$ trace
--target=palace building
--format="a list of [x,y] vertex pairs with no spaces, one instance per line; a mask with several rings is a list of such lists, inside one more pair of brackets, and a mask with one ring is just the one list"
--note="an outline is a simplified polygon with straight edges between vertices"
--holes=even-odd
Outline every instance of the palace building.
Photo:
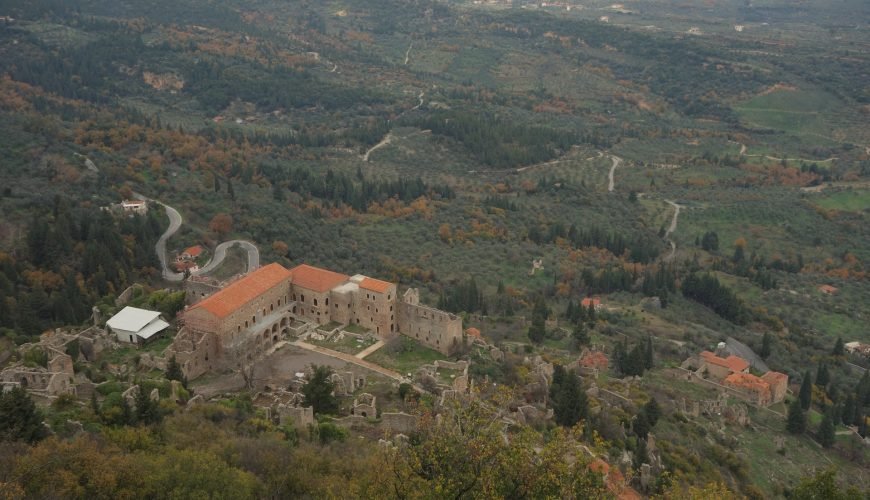
[[[447,355],[462,342],[462,321],[458,316],[419,304],[419,291],[408,288],[400,299],[397,284],[360,275],[351,276],[304,264],[288,270],[279,264],[269,264],[239,279],[188,307],[183,314],[183,326],[169,350],[169,355],[174,355],[190,379],[209,371],[236,369],[262,355],[289,332],[289,327],[294,319],[322,325],[330,323],[359,325],[382,339],[404,334]],[[193,300],[201,298],[193,294]]]

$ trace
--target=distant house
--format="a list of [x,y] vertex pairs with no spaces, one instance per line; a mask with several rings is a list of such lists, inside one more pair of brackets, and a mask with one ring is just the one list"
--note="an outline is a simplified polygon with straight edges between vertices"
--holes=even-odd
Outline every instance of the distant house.
[[470,327],[465,330],[465,334],[470,338],[475,339],[481,339],[481,334],[480,330],[474,327]]
[[838,288],[835,287],[827,284],[823,284],[818,287],[818,290],[823,293],[829,295],[833,295],[837,293],[838,293]]
[[726,358],[722,358],[709,351],[704,351],[700,353],[700,360],[703,366],[701,368],[714,378],[721,380],[734,373],[747,373],[750,365],[747,361],[734,355],[730,355]]
[[593,368],[602,371],[606,371],[609,365],[609,361],[607,355],[599,351],[589,351],[582,355],[579,361],[579,366],[583,368]]
[[110,331],[116,335],[118,341],[123,342],[137,344],[141,344],[153,339],[161,332],[168,328],[169,324],[161,318],[159,312],[141,309],[127,306],[107,321],[106,325]]
[[195,245],[187,248],[180,254],[180,258],[186,260],[190,260],[198,258],[204,251],[203,247],[199,245]]
[[124,200],[121,204],[122,209],[126,213],[131,213],[136,214],[143,215],[147,214],[147,205],[146,201],[140,200]]
[[786,394],[788,382],[788,376],[778,372],[770,371],[760,377],[747,373],[733,373],[724,379],[723,384],[737,392],[750,402],[761,406],[765,406],[779,402],[784,400]]
[[595,311],[599,311],[601,308],[601,302],[600,298],[596,297],[587,297],[582,299],[581,303],[582,307],[588,309],[590,306],[594,308]]

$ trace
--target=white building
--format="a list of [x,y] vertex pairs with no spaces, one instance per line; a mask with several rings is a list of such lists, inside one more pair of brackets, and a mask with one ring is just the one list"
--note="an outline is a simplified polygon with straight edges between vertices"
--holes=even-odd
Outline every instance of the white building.
[[114,333],[119,341],[136,344],[141,344],[146,342],[153,337],[167,328],[169,324],[161,318],[159,312],[145,310],[128,306],[108,320],[106,324],[110,332]]
[[147,205],[146,201],[140,200],[124,200],[121,204],[122,208],[124,212],[137,214],[141,215],[145,215],[147,212]]

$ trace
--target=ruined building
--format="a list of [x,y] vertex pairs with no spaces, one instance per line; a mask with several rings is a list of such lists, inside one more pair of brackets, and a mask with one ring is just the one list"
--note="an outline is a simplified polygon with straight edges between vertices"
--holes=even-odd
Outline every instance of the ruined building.
[[462,322],[458,316],[419,304],[419,291],[408,288],[400,300],[396,284],[360,275],[351,276],[303,264],[289,270],[278,264],[270,264],[253,272],[206,296],[185,311],[182,316],[183,325],[166,355],[175,355],[189,379],[211,370],[236,369],[265,353],[281,338],[286,335],[293,320],[300,320],[324,325],[331,322],[360,325],[383,339],[401,333],[447,355],[462,342]]

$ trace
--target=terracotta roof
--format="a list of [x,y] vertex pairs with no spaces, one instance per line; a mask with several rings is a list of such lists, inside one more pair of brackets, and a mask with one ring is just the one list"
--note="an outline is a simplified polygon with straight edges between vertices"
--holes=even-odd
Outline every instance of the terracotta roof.
[[470,327],[465,330],[466,334],[471,337],[480,338],[481,334],[480,330],[474,327]]
[[292,276],[293,284],[319,293],[325,292],[348,280],[348,276],[343,274],[311,266],[306,264],[302,264],[293,268],[289,272]]
[[600,299],[596,297],[592,298],[587,297],[583,299],[582,298],[581,305],[584,307],[588,307],[591,305],[594,307],[600,305]]
[[198,245],[197,245],[186,248],[182,253],[188,255],[192,257],[197,257],[201,254],[203,250],[202,246]]
[[596,352],[591,352],[582,357],[579,361],[580,366],[590,368],[606,369],[609,365],[609,361],[607,357],[603,352],[595,351]]
[[714,353],[707,351],[701,352],[701,356],[706,362],[727,368],[733,372],[741,372],[749,367],[749,363],[745,360],[737,356],[731,355],[724,359],[715,355]]
[[774,371],[769,371],[763,375],[762,375],[761,379],[767,382],[772,385],[782,382],[787,384],[788,380],[788,376],[782,373]]
[[818,289],[822,292],[828,294],[833,294],[838,292],[838,288],[835,287],[830,285],[825,284],[818,287]]
[[389,288],[393,284],[388,282],[372,278],[366,277],[359,283],[360,288],[361,288],[379,293],[385,293]]
[[724,385],[732,386],[747,389],[756,392],[760,392],[764,393],[769,392],[770,388],[769,384],[760,378],[754,375],[745,373],[732,373],[723,380]]
[[290,271],[279,264],[273,263],[258,269],[243,277],[191,307],[191,309],[202,308],[221,318],[225,317],[280,283],[291,276]]

